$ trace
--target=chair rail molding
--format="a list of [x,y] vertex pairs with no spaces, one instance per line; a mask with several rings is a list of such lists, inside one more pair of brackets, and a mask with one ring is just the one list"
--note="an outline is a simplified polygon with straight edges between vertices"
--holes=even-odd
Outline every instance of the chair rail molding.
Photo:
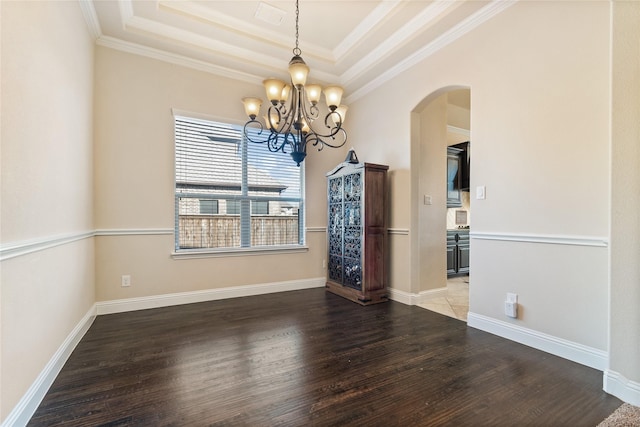
[[535,234],[490,232],[484,232],[470,231],[470,238],[477,240],[486,240],[505,241],[531,243],[553,244],[582,246],[607,247],[609,243],[607,237],[593,236],[567,235]]
[[0,245],[0,261],[1,261],[51,248],[67,244],[92,237],[95,235],[95,231],[81,231],[83,232],[71,233],[62,235],[50,236],[12,243]]

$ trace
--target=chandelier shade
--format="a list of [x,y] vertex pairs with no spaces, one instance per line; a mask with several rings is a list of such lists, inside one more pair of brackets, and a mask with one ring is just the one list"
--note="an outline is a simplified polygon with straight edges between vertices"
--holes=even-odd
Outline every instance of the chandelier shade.
[[[296,29],[294,55],[289,63],[290,84],[277,78],[266,78],[263,83],[269,104],[268,109],[262,120],[258,119],[262,100],[254,97],[246,97],[242,99],[245,111],[249,119],[244,126],[244,135],[250,141],[256,143],[266,143],[269,151],[289,153],[299,167],[307,155],[307,145],[315,146],[319,152],[326,146],[333,148],[340,148],[346,143],[347,134],[343,126],[347,106],[340,104],[344,89],[336,85],[327,86],[323,90],[320,84],[306,84],[310,70],[301,56],[299,45],[299,0],[296,0]],[[326,106],[318,106],[323,92]],[[325,120],[318,120],[323,114]]]

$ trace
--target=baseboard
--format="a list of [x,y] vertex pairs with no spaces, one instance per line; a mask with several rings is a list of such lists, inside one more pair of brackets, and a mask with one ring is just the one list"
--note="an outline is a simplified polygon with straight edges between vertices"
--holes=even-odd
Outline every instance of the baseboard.
[[406,305],[417,305],[418,295],[416,294],[407,292],[392,288],[389,288],[389,299],[398,302],[402,303]]
[[640,407],[640,383],[629,380],[619,373],[609,370],[605,370],[603,376],[603,387],[604,391],[615,396],[624,401],[633,405]]
[[469,312],[467,322],[468,326],[488,332],[560,357],[603,371],[605,370],[608,364],[608,354],[607,352],[553,336],[481,315]]
[[98,315],[118,313],[139,310],[155,308],[233,298],[313,288],[325,287],[326,278],[317,278],[252,285],[237,286],[205,290],[158,295],[143,297],[97,302],[96,306]]
[[412,293],[399,290],[391,288],[389,290],[390,296],[388,297],[392,300],[408,305],[416,305],[424,303],[436,298],[446,297],[447,293],[446,287],[442,287],[444,288],[440,288],[424,291],[419,292],[421,293]]
[[77,345],[93,323],[96,315],[96,307],[94,304],[67,337],[35,380],[20,400],[7,417],[2,423],[2,427],[17,427],[26,426],[69,357]]

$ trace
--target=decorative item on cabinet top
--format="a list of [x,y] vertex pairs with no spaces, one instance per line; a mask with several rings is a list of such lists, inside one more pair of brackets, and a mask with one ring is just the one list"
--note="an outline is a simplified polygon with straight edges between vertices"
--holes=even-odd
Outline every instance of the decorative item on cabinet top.
[[388,166],[368,163],[360,163],[351,149],[346,159],[327,174],[328,219],[327,242],[328,255],[327,290],[362,305],[384,302],[388,300],[386,254],[386,195]]

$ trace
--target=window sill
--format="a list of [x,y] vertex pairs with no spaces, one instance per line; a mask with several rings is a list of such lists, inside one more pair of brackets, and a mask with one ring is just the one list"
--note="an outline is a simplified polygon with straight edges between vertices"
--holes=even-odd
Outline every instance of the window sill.
[[242,256],[269,255],[273,255],[308,252],[309,248],[305,246],[294,245],[296,246],[284,246],[262,247],[240,248],[208,249],[188,249],[171,252],[171,257],[175,259],[217,258],[227,257]]

